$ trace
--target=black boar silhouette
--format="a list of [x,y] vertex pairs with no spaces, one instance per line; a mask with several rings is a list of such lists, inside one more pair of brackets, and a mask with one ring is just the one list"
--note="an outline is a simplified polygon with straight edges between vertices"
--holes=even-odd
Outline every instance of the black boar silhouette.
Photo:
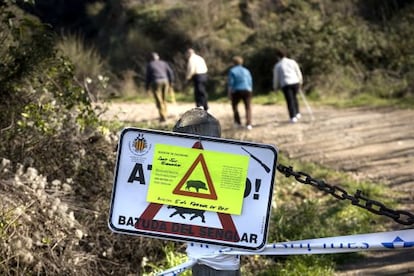
[[188,180],[185,187],[186,190],[190,190],[190,188],[195,188],[197,193],[198,191],[199,193],[199,189],[208,190],[205,183],[201,181],[197,180]]
[[182,207],[174,206],[169,205],[167,208],[170,209],[172,208],[176,210],[168,217],[172,217],[178,214],[179,215],[184,219],[186,219],[187,218],[183,215],[186,214],[194,215],[189,219],[192,220],[197,217],[200,217],[203,223],[205,223],[205,219],[204,215],[205,211],[203,210],[194,209]]

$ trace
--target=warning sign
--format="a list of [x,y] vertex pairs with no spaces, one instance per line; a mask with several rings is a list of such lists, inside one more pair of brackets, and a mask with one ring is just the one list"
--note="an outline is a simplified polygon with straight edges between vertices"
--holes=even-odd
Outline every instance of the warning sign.
[[192,241],[253,250],[260,249],[266,244],[277,158],[277,149],[271,145],[176,133],[134,128],[128,128],[123,130],[120,136],[109,220],[109,226],[112,231],[125,234],[140,235],[180,241]]
[[176,206],[211,211],[215,211],[220,209],[222,213],[236,214],[240,216],[243,200],[249,159],[246,155],[224,153],[220,152],[181,147],[162,144],[157,144],[154,149],[154,154],[151,177],[148,189],[147,201],[161,204],[172,203]]

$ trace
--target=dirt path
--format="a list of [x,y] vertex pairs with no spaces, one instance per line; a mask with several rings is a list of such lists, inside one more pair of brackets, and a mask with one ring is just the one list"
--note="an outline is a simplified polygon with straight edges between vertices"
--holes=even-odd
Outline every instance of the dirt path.
[[[338,110],[328,107],[313,108],[313,119],[303,107],[302,119],[296,124],[289,124],[286,107],[282,105],[254,105],[253,110],[253,127],[252,131],[234,129],[232,125],[232,113],[229,103],[210,103],[210,113],[220,121],[222,126],[222,137],[248,141],[267,143],[276,145],[282,153],[294,159],[315,162],[334,169],[348,172],[358,179],[367,179],[384,183],[394,190],[402,193],[399,199],[401,209],[414,213],[414,110],[399,110],[391,108],[354,108],[342,110]],[[368,258],[341,268],[336,275],[403,275],[414,274],[414,250],[406,250],[401,254],[388,252],[367,254]],[[154,103],[140,104],[117,103],[109,105],[105,117],[112,118],[116,117],[120,120],[126,122],[143,122],[157,124],[158,115]],[[169,105],[170,116],[168,123],[174,124],[182,113],[194,107],[192,103]],[[408,227],[396,224],[394,229],[404,229]],[[242,105],[239,111],[243,111]]]

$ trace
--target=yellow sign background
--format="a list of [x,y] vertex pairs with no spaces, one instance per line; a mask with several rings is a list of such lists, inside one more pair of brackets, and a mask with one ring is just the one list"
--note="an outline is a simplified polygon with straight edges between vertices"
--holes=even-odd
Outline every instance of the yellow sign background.
[[[154,148],[153,162],[147,196],[147,201],[150,202],[184,207],[189,208],[224,213],[240,215],[241,213],[249,162],[249,157],[245,155],[234,154],[161,144],[156,144]],[[202,162],[194,163],[199,158],[201,154],[207,168],[207,172],[203,169]],[[215,199],[204,198],[216,192],[217,198]],[[181,182],[182,184],[177,195],[174,191]],[[189,172],[190,168],[195,165],[193,171]],[[209,174],[211,181],[209,181],[209,177],[205,174]]]

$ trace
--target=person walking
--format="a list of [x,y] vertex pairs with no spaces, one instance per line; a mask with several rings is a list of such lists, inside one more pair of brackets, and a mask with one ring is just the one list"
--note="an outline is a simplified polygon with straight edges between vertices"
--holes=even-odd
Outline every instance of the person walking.
[[229,69],[228,78],[228,96],[231,101],[232,108],[233,112],[234,122],[237,127],[239,127],[242,125],[238,108],[239,101],[243,101],[245,109],[246,124],[246,128],[251,131],[252,127],[252,111],[251,107],[252,93],[252,76],[250,72],[247,68],[243,66],[243,58],[240,56],[233,56],[233,67]]
[[195,103],[197,108],[201,108],[207,111],[209,107],[208,104],[208,94],[206,89],[206,85],[208,78],[207,74],[208,70],[205,60],[199,55],[197,55],[193,49],[189,48],[186,53],[186,56],[188,60],[187,67],[186,77],[186,81],[193,80],[194,91],[194,95]]
[[173,71],[167,62],[160,59],[159,55],[154,51],[150,56],[150,60],[146,67],[146,75],[145,88],[147,92],[150,88],[154,98],[159,114],[159,122],[165,122],[167,118],[167,111],[166,96],[169,91],[170,87],[174,80],[174,76]]
[[276,92],[280,88],[283,92],[284,96],[286,100],[288,110],[291,123],[296,123],[301,116],[297,97],[301,84],[302,86],[303,80],[302,73],[297,62],[293,59],[287,57],[286,53],[279,48],[276,52],[276,56],[278,60],[274,67],[273,72],[273,88]]

